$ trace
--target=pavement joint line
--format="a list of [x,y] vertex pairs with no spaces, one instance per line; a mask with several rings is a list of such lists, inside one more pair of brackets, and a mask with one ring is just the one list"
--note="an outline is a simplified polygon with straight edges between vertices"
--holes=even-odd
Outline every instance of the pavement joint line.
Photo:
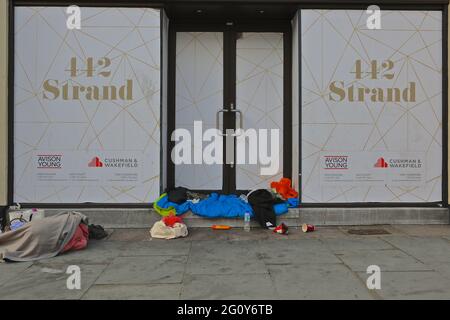
[[[107,268],[111,263],[112,262],[105,264],[103,269],[94,280],[92,283],[84,292],[80,297],[78,300],[83,300],[84,297],[91,288],[95,285],[97,281]],[[81,270],[81,267],[80,268]]]
[[184,267],[183,274],[179,292],[178,297],[180,300],[184,289],[185,279],[187,272],[187,267],[189,263],[191,256],[192,244],[192,240],[191,242],[190,240],[188,253]]
[[418,261],[424,265],[426,265],[426,263],[420,259],[407,252],[396,246],[392,243],[387,240],[388,239],[382,239],[391,245],[393,247],[402,252],[408,256]]
[[268,275],[272,285],[272,287],[274,291],[274,293],[277,299],[281,299],[279,298],[281,297],[279,291],[278,293],[277,286],[275,284],[275,280],[271,272],[269,267],[268,266],[267,264],[266,266],[268,273]]
[[123,258],[128,257],[143,257],[164,256],[173,256],[180,257],[184,256],[188,257],[190,255],[188,254],[137,254],[133,255],[121,255],[117,257],[121,257]]
[[377,293],[373,291],[375,290],[368,290],[367,285],[363,280],[358,274],[358,273],[352,270],[345,262],[341,257],[344,255],[342,254],[339,255],[326,245],[323,241],[323,239],[319,238],[319,241],[323,243],[336,258],[340,261],[341,261],[342,265],[349,270],[352,275],[357,278],[358,281],[362,283],[363,287],[367,290],[370,296],[377,300],[383,300],[383,298]]
[[[268,275],[272,285],[272,287],[274,290],[275,295],[279,300],[281,296],[279,292],[278,292],[275,280],[270,270],[270,264],[266,263],[263,258],[259,255],[257,253],[257,258],[260,259],[265,266],[268,273]],[[262,250],[261,241],[258,241],[258,247]]]
[[344,266],[344,267],[348,269],[353,276],[362,284],[364,288],[369,294],[371,296],[376,300],[383,300],[383,299],[375,290],[371,290],[367,288],[367,283],[359,276],[357,272],[352,270],[350,266],[345,263],[341,258],[335,254],[336,258],[340,260]]

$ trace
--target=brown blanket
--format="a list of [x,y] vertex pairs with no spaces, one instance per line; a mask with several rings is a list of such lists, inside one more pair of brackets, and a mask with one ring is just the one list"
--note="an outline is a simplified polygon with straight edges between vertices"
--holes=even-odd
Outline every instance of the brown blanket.
[[32,221],[17,229],[0,234],[0,260],[23,261],[30,261],[48,258],[56,256],[64,247],[74,234],[78,225],[83,221],[87,222],[87,217],[77,212],[64,212],[53,216],[47,217],[43,219]]

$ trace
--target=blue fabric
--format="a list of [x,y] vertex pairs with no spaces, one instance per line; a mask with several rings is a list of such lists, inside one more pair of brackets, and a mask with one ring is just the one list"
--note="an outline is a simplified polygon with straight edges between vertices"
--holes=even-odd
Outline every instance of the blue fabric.
[[15,230],[21,227],[26,223],[22,221],[13,221],[10,226],[11,230]]
[[288,207],[293,208],[295,208],[299,206],[299,199],[297,198],[290,198],[286,200]]
[[216,193],[211,193],[208,198],[201,201],[197,203],[191,203],[190,206],[191,210],[193,213],[203,217],[214,218],[222,217],[225,218],[229,218],[244,217],[245,212],[249,212],[252,218],[253,214],[254,216],[251,206],[247,203],[235,195],[220,195]]
[[168,208],[172,207],[175,209],[176,213],[176,215],[180,215],[185,213],[186,212],[190,209],[190,202],[187,202],[187,201],[181,204],[176,204],[178,203],[171,202],[168,200],[168,196],[166,195],[157,202],[157,204],[159,207],[167,209]]
[[273,207],[276,215],[280,215],[284,214],[288,212],[288,205],[285,201],[284,203],[275,204]]

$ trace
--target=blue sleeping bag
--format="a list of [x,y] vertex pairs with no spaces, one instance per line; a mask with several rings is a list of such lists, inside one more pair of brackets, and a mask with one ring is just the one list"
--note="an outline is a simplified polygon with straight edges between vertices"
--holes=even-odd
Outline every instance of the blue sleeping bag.
[[[244,217],[245,212],[249,212],[252,218],[254,215],[251,205],[244,201],[236,195],[220,195],[216,193],[211,193],[209,197],[197,203],[193,203],[189,201],[179,204],[169,201],[167,195],[157,201],[157,205],[162,208],[168,208],[173,207],[175,210],[177,215],[181,215],[190,210],[195,214],[203,217],[214,218],[229,218]],[[280,203],[273,206],[277,216],[288,212],[288,203]]]
[[191,203],[190,206],[191,210],[193,213],[203,217],[214,218],[220,218],[218,217],[229,218],[244,217],[245,212],[249,212],[252,217],[253,215],[253,211],[251,206],[247,203],[235,195],[220,195],[216,193],[211,193],[208,198],[201,201],[197,203]]

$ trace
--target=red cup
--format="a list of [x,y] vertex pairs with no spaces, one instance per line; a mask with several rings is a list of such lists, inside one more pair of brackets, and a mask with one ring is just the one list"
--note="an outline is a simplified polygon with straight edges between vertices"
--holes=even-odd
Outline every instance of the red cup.
[[315,231],[315,226],[313,225],[307,224],[303,224],[302,227],[302,231],[306,233],[306,232],[310,232]]

